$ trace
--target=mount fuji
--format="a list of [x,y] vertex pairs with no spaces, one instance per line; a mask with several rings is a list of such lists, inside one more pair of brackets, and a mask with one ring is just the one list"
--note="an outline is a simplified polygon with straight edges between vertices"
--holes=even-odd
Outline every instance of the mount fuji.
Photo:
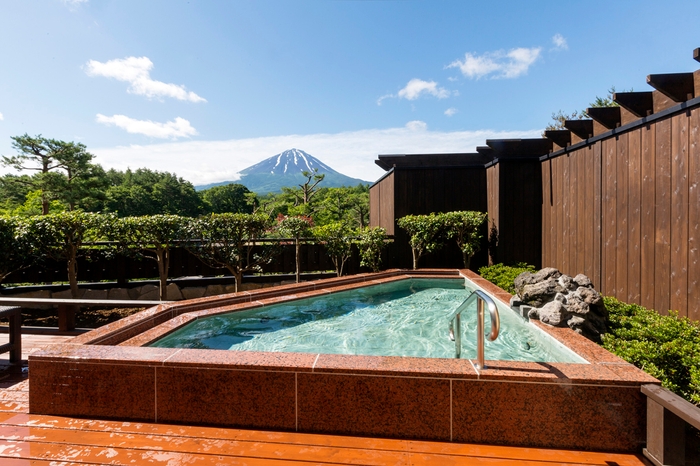
[[301,174],[305,171],[313,173],[316,168],[319,174],[325,174],[324,179],[319,186],[328,187],[355,186],[359,184],[370,184],[370,182],[349,177],[338,172],[311,155],[299,149],[290,149],[266,159],[239,172],[241,178],[236,181],[227,181],[195,187],[198,191],[216,186],[238,183],[244,185],[251,191],[261,194],[281,192],[283,186],[294,187],[306,181],[306,177]]

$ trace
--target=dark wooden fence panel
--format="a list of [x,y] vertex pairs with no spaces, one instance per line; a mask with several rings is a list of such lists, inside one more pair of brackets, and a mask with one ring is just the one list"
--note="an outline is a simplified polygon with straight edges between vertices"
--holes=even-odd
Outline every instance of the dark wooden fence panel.
[[616,213],[617,211],[615,250],[616,255],[614,272],[615,278],[615,294],[628,302],[628,289],[627,276],[629,251],[628,234],[628,198],[629,194],[628,187],[628,179],[629,175],[628,166],[628,134],[624,133],[615,138],[616,148]]
[[688,248],[688,317],[694,320],[700,320],[700,180],[698,174],[700,174],[700,109],[693,109],[689,121],[689,148],[688,159],[689,181],[689,202],[688,223],[689,227]]
[[670,284],[670,309],[687,309],[687,302],[688,284],[687,280],[688,264],[688,252],[687,248],[688,238],[688,123],[686,115],[682,114],[672,117],[671,146],[672,163],[671,168],[671,225]]
[[640,304],[648,308],[654,308],[655,292],[654,282],[655,268],[655,240],[656,220],[655,216],[656,156],[656,135],[655,126],[647,125],[641,129],[642,143],[642,180],[641,236],[641,291]]
[[666,313],[670,305],[670,253],[671,197],[671,119],[666,119],[656,123],[656,208],[655,257],[655,271],[654,280],[655,292],[654,309],[661,313]]
[[541,170],[543,191],[542,214],[542,252],[543,266],[553,266],[570,275],[585,273],[602,293],[654,309],[663,314],[672,309],[695,320],[700,320],[700,133],[700,106],[689,110],[685,109],[581,147],[542,162]]
[[[496,236],[492,239],[495,243],[500,227],[499,219],[500,219],[499,207],[500,203],[499,194],[499,184],[498,182],[501,164],[496,164],[486,169],[487,181],[487,207],[489,226],[489,236],[494,235]],[[491,264],[499,262],[495,249],[490,251],[489,262]]]
[[627,290],[628,302],[639,304],[641,293],[641,238],[640,234],[641,222],[641,199],[642,193],[641,186],[641,130],[637,129],[628,133],[628,162],[629,166],[628,179],[629,200],[628,207],[628,246]]

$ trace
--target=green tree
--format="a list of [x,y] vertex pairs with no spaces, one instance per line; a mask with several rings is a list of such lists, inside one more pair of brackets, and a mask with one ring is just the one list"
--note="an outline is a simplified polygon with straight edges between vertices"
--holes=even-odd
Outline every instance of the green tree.
[[432,213],[427,215],[407,215],[397,220],[397,225],[408,233],[409,237],[409,243],[412,249],[413,263],[413,269],[416,269],[419,259],[425,254],[439,249],[443,247],[445,239],[444,232],[444,224],[440,215]]
[[127,254],[132,253],[138,256],[151,259],[157,262],[159,277],[159,294],[160,300],[167,300],[167,282],[169,271],[171,247],[177,242],[189,239],[190,225],[191,219],[182,216],[162,214],[158,215],[120,218],[109,231],[110,239],[117,241],[122,252]]
[[134,171],[119,172],[112,170],[106,174],[110,185],[106,193],[105,210],[111,212],[116,212],[121,217],[165,214],[192,217],[205,213],[205,204],[191,183],[170,173],[154,171],[147,169],[138,169]]
[[381,263],[381,252],[386,246],[387,237],[385,229],[380,227],[366,227],[358,231],[358,236],[356,240],[361,258],[361,265],[368,267],[374,272],[379,272]]
[[301,239],[310,236],[311,230],[313,223],[311,218],[303,216],[283,216],[278,219],[278,230],[281,234],[294,239],[295,249],[296,275],[296,282],[300,283],[300,247]]
[[31,239],[28,235],[28,230],[22,225],[23,219],[16,217],[0,216],[0,284],[12,273],[28,267],[34,262],[35,258],[33,252],[32,243]]
[[[564,125],[566,120],[580,120],[589,118],[589,116],[585,110],[579,111],[575,111],[569,114],[560,110],[557,112],[552,114],[552,121],[546,126],[545,131],[550,130],[559,130],[566,129]],[[613,99],[613,95],[616,91],[615,86],[611,86],[608,93],[605,97],[596,96],[595,100],[588,105],[592,108],[611,107],[618,107],[619,105]],[[632,88],[628,91],[623,92],[632,92]]]
[[363,228],[368,225],[369,217],[369,192],[367,186],[361,184],[355,187],[323,188],[319,191],[313,216],[315,224],[319,225],[323,225],[335,222],[342,222],[347,224],[354,228]]
[[278,248],[272,245],[264,246],[255,252],[256,241],[265,235],[274,222],[266,215],[242,213],[216,213],[196,220],[191,225],[190,236],[193,241],[189,243],[190,250],[206,264],[214,268],[226,268],[235,278],[236,291],[238,291],[245,272],[252,271],[260,272],[262,265],[269,263],[278,252]]
[[29,175],[23,175],[19,176],[11,174],[6,174],[0,178],[0,213],[11,214],[12,211],[24,203],[27,195],[31,190],[30,185],[31,181]]
[[81,248],[85,242],[99,240],[104,232],[110,229],[105,225],[111,221],[111,217],[100,214],[75,211],[29,217],[20,224],[22,234],[31,239],[32,243],[39,254],[58,261],[65,261],[67,265],[67,272],[72,298],[78,298],[78,268],[77,259],[88,252]]
[[352,251],[352,230],[341,222],[335,222],[325,225],[315,227],[313,231],[314,236],[324,244],[326,252],[331,258],[334,264],[336,271],[338,277],[342,276],[344,265],[351,255]]
[[[25,170],[36,171],[37,175],[19,181],[27,182],[32,190],[40,190],[42,201],[42,215],[49,214],[49,203],[51,199],[59,199],[62,193],[66,192],[66,186],[79,184],[78,180],[83,178],[84,174],[90,171],[91,160],[95,157],[86,151],[86,146],[80,143],[68,142],[45,138],[40,135],[33,137],[25,135],[12,137],[12,146],[17,152],[16,156],[2,156],[2,165],[11,167],[19,171]],[[74,208],[74,199],[68,199],[70,206]],[[61,173],[62,169],[66,174]]]
[[482,212],[470,211],[454,211],[441,214],[439,216],[448,239],[454,239],[462,253],[464,267],[469,268],[471,259],[475,253],[479,251],[483,235],[481,234],[482,226],[486,221],[488,215]]
[[229,185],[216,186],[200,192],[203,199],[213,213],[253,213],[253,205],[249,204],[247,195],[251,193],[248,188],[240,184],[227,184]]

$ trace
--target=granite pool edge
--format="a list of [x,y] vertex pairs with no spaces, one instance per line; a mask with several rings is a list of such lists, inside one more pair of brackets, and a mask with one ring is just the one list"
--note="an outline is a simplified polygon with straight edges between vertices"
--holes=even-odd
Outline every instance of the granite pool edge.
[[[52,346],[30,355],[30,409],[31,413],[95,416],[135,420],[233,426],[330,433],[526,445],[541,447],[636,451],[643,441],[644,401],[639,391],[640,384],[659,382],[569,329],[553,328],[535,321],[535,325],[586,359],[588,364],[487,361],[487,369],[477,370],[472,360],[336,355],[296,353],[232,352],[141,347],[139,342],[152,337],[159,325],[161,331],[204,313],[251,305],[264,300],[276,301],[293,291],[294,299],[418,276],[441,277],[466,277],[506,304],[512,296],[469,270],[425,270],[396,270],[320,281],[211,298],[204,298],[147,309],[126,322],[121,321],[81,336],[70,344]],[[555,441],[528,428],[516,428],[534,416],[562,427],[574,420],[579,431],[590,431],[585,442],[571,433]],[[479,415],[499,419],[494,407],[474,404],[486,394],[506,405],[519,404],[502,420],[483,427]],[[588,400],[592,417],[566,412],[567,400]],[[233,412],[220,402],[227,399],[257,407]],[[327,412],[343,412],[335,419]],[[103,385],[108,382],[114,387],[109,391]],[[415,418],[414,426],[404,421]]]

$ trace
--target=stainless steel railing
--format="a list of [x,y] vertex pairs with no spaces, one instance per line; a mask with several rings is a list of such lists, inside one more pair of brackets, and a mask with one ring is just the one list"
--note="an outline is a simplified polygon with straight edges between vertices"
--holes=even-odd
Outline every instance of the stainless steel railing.
[[456,351],[456,358],[461,358],[461,314],[475,299],[477,302],[477,368],[481,369],[485,368],[484,359],[484,346],[485,342],[484,327],[484,304],[488,307],[490,313],[491,323],[491,331],[489,335],[489,341],[493,341],[498,337],[500,328],[500,317],[495,302],[486,294],[479,290],[474,290],[462,303],[455,311],[450,318],[449,329],[449,336],[452,341],[455,341]]

